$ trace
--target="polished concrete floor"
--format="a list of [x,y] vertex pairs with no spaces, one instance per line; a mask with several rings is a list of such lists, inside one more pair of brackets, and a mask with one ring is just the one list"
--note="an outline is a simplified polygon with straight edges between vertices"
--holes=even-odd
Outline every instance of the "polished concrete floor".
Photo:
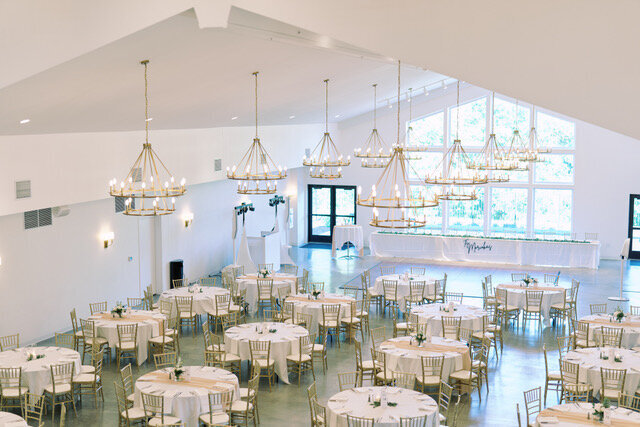
[[[542,385],[544,381],[544,363],[541,351],[544,342],[551,349],[557,349],[555,337],[563,332],[548,328],[538,328],[531,322],[526,331],[506,330],[504,350],[498,359],[491,353],[489,391],[483,389],[481,402],[475,392],[471,399],[464,398],[459,406],[456,426],[516,426],[515,404],[522,402],[522,391]],[[310,424],[306,388],[313,380],[308,374],[298,388],[292,375],[292,385],[278,384],[270,393],[266,384],[261,384],[259,399],[261,426],[304,426]],[[377,275],[380,261],[367,256],[355,260],[331,259],[331,250],[318,248],[292,248],[292,257],[298,265],[311,270],[311,281],[324,281],[328,290],[335,290],[349,282],[359,283],[359,275],[363,270],[372,268],[372,274]],[[561,269],[561,282],[568,283],[573,277],[581,282],[579,301],[579,316],[589,313],[589,304],[605,301],[608,296],[618,294],[620,263],[616,261],[603,261],[598,271]],[[463,265],[431,265],[426,265],[430,275],[439,276],[446,272],[449,278],[448,290],[465,292],[465,303],[481,305],[481,277],[492,273],[495,283],[509,281],[513,268],[470,267]],[[105,402],[94,409],[93,402],[88,399],[79,407],[77,418],[71,413],[67,416],[69,426],[117,425],[117,414],[113,383],[118,379],[115,364],[105,366],[104,381]],[[316,379],[320,400],[325,402],[338,389],[335,373],[355,370],[353,345],[342,343],[340,350],[335,345],[329,349],[329,368],[326,374],[316,368]],[[189,333],[182,340],[182,356],[186,365],[200,365],[203,361],[203,348],[202,333],[193,338]],[[640,265],[628,265],[625,270],[625,295],[640,305],[640,286],[633,286],[640,275]],[[382,319],[374,313],[372,317],[372,327],[383,325],[392,327],[389,318]],[[136,377],[153,369],[149,363],[133,371]],[[535,275],[558,270],[528,269]],[[549,405],[556,403],[556,396],[552,393],[547,401]],[[407,268],[410,262],[397,263],[399,270]],[[46,425],[53,425],[48,417]],[[241,382],[246,385],[246,377]]]

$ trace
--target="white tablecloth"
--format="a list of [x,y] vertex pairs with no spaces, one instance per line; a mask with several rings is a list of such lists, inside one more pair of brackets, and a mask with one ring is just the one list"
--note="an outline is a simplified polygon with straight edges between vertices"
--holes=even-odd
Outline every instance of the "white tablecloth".
[[409,275],[409,280],[405,280],[404,274],[393,274],[376,277],[374,289],[379,295],[384,295],[384,291],[383,280],[393,280],[398,282],[397,290],[398,302],[401,311],[405,312],[405,300],[410,294],[410,283],[414,281],[421,281],[425,282],[425,288],[423,296],[427,296],[434,295],[435,291],[435,278],[423,275]]
[[[172,381],[164,378],[173,368],[167,368],[149,373],[142,376],[135,382],[135,389],[134,402],[135,406],[143,407],[142,402],[141,392],[164,396],[165,413],[175,416],[181,419],[186,427],[198,427],[198,416],[209,411],[208,394],[219,392],[221,388],[234,389],[234,400],[239,400],[239,389],[238,378],[230,372],[220,368],[196,366],[186,366],[186,381]],[[190,383],[189,378],[193,379],[218,380],[215,384],[216,389]],[[161,379],[155,376],[162,375]]]
[[[282,381],[289,384],[286,356],[299,354],[299,338],[310,334],[306,329],[300,326],[274,322],[260,322],[240,325],[227,329],[224,335],[225,347],[227,352],[237,355],[243,360],[251,360],[249,340],[267,341],[271,341],[271,351],[270,356],[275,362],[275,372]],[[276,329],[275,333],[269,333],[267,329]],[[263,325],[266,325],[264,333],[260,333],[263,329]]]
[[[295,320],[295,313],[300,313],[307,314],[312,316],[312,321],[311,325],[307,325],[309,331],[318,337],[318,325],[322,318],[322,307],[326,304],[332,305],[337,303],[341,305],[339,321],[344,318],[350,316],[351,302],[355,301],[354,297],[336,294],[326,294],[324,299],[320,298],[317,300],[311,297],[313,299],[305,299],[309,296],[305,294],[301,294],[287,300],[295,302],[294,315]],[[333,299],[336,301],[328,300],[326,299]],[[338,302],[337,300],[341,300],[343,302]]]
[[615,369],[627,369],[625,385],[625,392],[633,395],[640,384],[640,353],[626,349],[614,349],[614,352],[618,352],[622,357],[622,362],[615,362],[613,358],[609,358],[608,360],[600,359],[600,354],[601,350],[609,355],[609,348],[584,348],[569,352],[565,357],[566,360],[580,365],[580,375],[579,380],[592,385],[594,390],[593,395],[598,396],[601,386],[601,376],[600,367]]
[[6,412],[0,412],[0,427],[28,427],[28,425],[24,419],[18,415],[12,413]]
[[[545,409],[536,419],[536,426],[571,427],[578,425],[605,425],[594,422],[593,417],[594,408],[592,403],[571,403],[552,406]],[[640,425],[640,413],[623,408],[617,408],[612,406],[606,411],[610,414],[611,420],[610,426],[616,426],[616,420],[624,421],[632,424],[636,424]],[[582,415],[584,422],[577,418],[574,417],[578,415]],[[563,418],[563,413],[570,416],[567,418]],[[558,420],[549,420],[549,416]],[[542,422],[547,418],[547,422]],[[590,421],[588,416],[591,417]]]
[[345,243],[350,242],[354,245],[360,256],[363,256],[363,230],[361,226],[357,225],[337,225],[333,227],[332,244],[332,257],[336,257],[336,250],[342,247]]
[[[107,318],[103,317],[105,313],[96,313],[87,319],[94,321],[96,329],[97,336],[107,339],[110,347],[114,349],[118,341],[117,325],[121,325],[137,323],[138,364],[140,365],[145,362],[148,356],[148,342],[150,338],[157,336],[161,334],[160,326],[166,324],[166,317],[160,313],[142,310],[131,310],[123,318],[113,317],[107,312]],[[143,316],[149,318],[144,320],[136,319],[135,316]]]
[[445,312],[440,309],[445,308],[448,304],[435,303],[420,306],[412,308],[412,314],[416,314],[419,319],[419,323],[427,323],[427,332],[433,336],[442,336],[442,322],[441,318],[444,316],[457,317],[462,317],[461,322],[461,327],[477,331],[481,331],[483,326],[482,319],[487,313],[479,307],[461,304],[454,304],[455,311]]
[[[246,289],[246,301],[249,305],[249,312],[254,315],[257,313],[259,292],[258,294],[257,275],[246,275],[244,276],[240,276],[236,279],[239,291]],[[275,273],[268,277],[273,279],[273,286],[272,295],[279,298],[278,289],[283,288],[288,288],[290,294],[296,294],[296,276],[283,273]]]
[[[547,288],[554,287],[551,284],[547,285],[543,284],[539,285],[544,289],[538,289],[535,287],[524,287],[516,289],[512,288],[513,285],[519,285],[519,282],[498,285],[496,288],[506,288],[508,304],[516,306],[523,310],[526,305],[526,291],[543,290],[542,305],[542,314],[545,324],[549,326],[549,314],[551,305],[556,304],[562,304],[563,300],[563,296],[562,292],[564,288],[559,286],[555,288],[558,290],[548,290]],[[569,296],[570,290],[566,288],[567,296]]]
[[[1,352],[0,353],[0,368],[15,368],[22,367],[22,377],[23,385],[28,387],[30,392],[36,394],[42,394],[45,387],[51,383],[51,373],[50,366],[63,363],[74,362],[74,375],[80,374],[81,359],[79,353],[71,349],[56,347],[25,347]],[[46,357],[27,361],[27,355],[30,352]]]
[[[230,291],[226,289],[217,287],[207,287],[194,286],[190,287],[175,288],[170,290],[163,291],[159,300],[169,302],[173,305],[175,311],[175,296],[193,296],[193,308],[194,312],[200,315],[206,315],[208,310],[214,313],[215,309],[215,299],[216,295],[220,295],[229,294]],[[194,292],[190,292],[191,289]]]
[[561,242],[508,239],[476,238],[448,236],[437,236],[413,234],[396,234],[375,232],[370,235],[370,246],[371,254],[378,257],[393,258],[397,257],[443,261],[463,261],[481,263],[487,263],[586,268],[597,269],[599,265],[600,251],[600,242]]
[[[437,403],[429,396],[416,391],[393,387],[363,387],[340,392],[332,396],[328,401],[327,408],[328,427],[347,427],[347,413],[353,416],[374,418],[376,427],[394,427],[400,425],[400,417],[413,417],[427,415],[427,427],[439,426],[439,420]],[[367,401],[370,395],[379,395],[386,389],[387,395],[387,401],[398,403],[395,407],[384,405],[375,408]]]
[[[600,341],[596,341],[594,335],[597,329],[602,326],[608,327],[619,328],[623,328],[622,341],[621,346],[627,348],[632,348],[640,345],[640,316],[626,316],[622,323],[611,321],[610,314],[596,314],[583,317],[579,320],[584,321],[590,321],[589,330],[589,345],[595,345]],[[598,340],[601,334],[597,333]],[[630,324],[624,322],[634,322]]]
[[[380,345],[380,351],[386,353],[387,368],[393,371],[408,372],[414,373],[419,376],[422,376],[422,364],[421,357],[436,356],[440,356],[444,355],[444,361],[442,373],[442,381],[448,381],[449,375],[455,371],[463,369],[463,358],[462,354],[454,351],[448,352],[439,352],[427,350],[399,348],[388,342],[403,342],[407,344],[411,341],[411,337],[398,337],[386,341]],[[431,343],[438,345],[456,345],[460,346],[465,344],[451,339],[447,339],[440,337],[432,337]]]

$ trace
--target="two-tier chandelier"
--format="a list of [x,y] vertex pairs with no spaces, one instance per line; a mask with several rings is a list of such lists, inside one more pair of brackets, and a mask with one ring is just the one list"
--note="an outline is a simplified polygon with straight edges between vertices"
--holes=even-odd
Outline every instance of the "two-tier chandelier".
[[287,174],[287,168],[276,165],[260,141],[258,134],[258,72],[254,72],[255,88],[255,136],[251,145],[238,164],[231,167],[227,167],[227,178],[238,181],[237,193],[242,194],[274,194],[277,190],[277,181],[286,178]]
[[406,157],[404,148],[400,142],[400,62],[398,62],[398,88],[397,137],[392,156],[375,185],[371,186],[371,191],[368,197],[362,198],[362,187],[358,188],[357,205],[373,208],[373,215],[369,225],[381,228],[401,229],[422,227],[426,224],[426,220],[423,209],[437,206],[439,201],[425,197],[427,190],[425,184],[409,185],[409,171],[411,166]]
[[519,128],[519,119],[518,115],[519,103],[516,98],[515,108],[514,130],[511,138],[508,151],[506,156],[508,160],[521,162],[521,164],[517,170],[528,170],[528,163],[544,162],[545,160],[529,147],[529,141],[524,139],[521,134]]
[[382,138],[379,134],[377,128],[377,84],[373,84],[374,91],[373,114],[373,128],[363,147],[354,149],[354,157],[361,159],[361,166],[367,168],[384,168],[388,163],[393,154],[392,150],[388,149]]
[[311,167],[309,173],[312,178],[336,179],[342,177],[342,167],[350,165],[350,155],[345,160],[337,148],[330,135],[328,128],[328,85],[329,79],[325,79],[325,132],[322,138],[311,153],[309,157],[303,156],[303,165]]
[[[413,131],[412,122],[412,105],[413,101],[412,94],[412,88],[409,88],[408,91],[407,99],[409,106],[409,117],[408,124],[405,135],[403,146],[405,152],[424,152],[428,150],[426,144],[418,144],[414,143]],[[409,155],[407,157],[409,160],[418,158],[410,158]]]
[[119,183],[114,177],[109,183],[109,196],[125,199],[123,214],[133,216],[151,216],[172,214],[175,210],[175,198],[184,194],[186,190],[184,177],[179,185],[175,182],[175,178],[160,159],[149,142],[149,121],[148,80],[148,68],[149,60],[140,61],[144,68],[145,100],[145,140],[142,151],[137,158],[125,179]]
[[[551,152],[550,148],[542,146],[539,141],[537,131],[535,125],[533,123],[529,133],[529,149],[534,153],[540,158],[540,154],[547,154]],[[533,114],[534,122],[535,124],[536,117],[535,110],[535,106],[533,106]]]
[[491,115],[491,130],[490,135],[480,153],[475,159],[471,159],[467,166],[470,169],[484,171],[491,171],[491,175],[488,178],[488,182],[493,183],[509,182],[509,178],[505,171],[511,171],[517,169],[520,164],[516,161],[506,160],[506,149],[498,142],[494,132],[495,104],[495,92],[493,92],[491,104],[492,108]]
[[426,184],[442,186],[440,193],[436,196],[438,200],[472,201],[477,199],[476,190],[476,186],[488,183],[487,175],[467,167],[471,162],[470,158],[465,151],[459,138],[460,110],[460,83],[458,80],[457,85],[456,130],[455,138],[451,147],[447,152],[442,160],[433,172],[428,173],[425,179]]

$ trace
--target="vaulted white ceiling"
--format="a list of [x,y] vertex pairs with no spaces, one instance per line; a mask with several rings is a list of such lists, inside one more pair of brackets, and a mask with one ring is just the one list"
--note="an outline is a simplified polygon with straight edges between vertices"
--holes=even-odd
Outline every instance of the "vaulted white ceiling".
[[[149,78],[151,129],[164,129],[251,125],[254,121],[254,93],[252,72],[260,71],[259,121],[263,125],[315,123],[324,121],[324,78],[330,78],[330,121],[337,121],[372,110],[372,83],[378,83],[380,99],[396,93],[396,64],[381,57],[320,36],[304,32],[234,9],[228,28],[199,28],[194,12],[185,12],[20,81],[0,89],[0,134],[21,134],[136,130],[144,128],[143,67],[138,63],[142,59],[150,59]],[[403,90],[441,80],[443,76],[414,67],[403,67]],[[31,120],[26,125],[18,122],[27,118]]]

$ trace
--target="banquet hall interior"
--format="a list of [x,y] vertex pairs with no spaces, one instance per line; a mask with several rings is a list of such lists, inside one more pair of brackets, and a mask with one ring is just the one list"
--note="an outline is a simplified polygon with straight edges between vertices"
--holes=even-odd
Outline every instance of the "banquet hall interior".
[[0,1],[0,180],[0,426],[258,426],[364,427],[640,425],[640,288],[640,188],[635,171],[640,154],[640,57],[633,55],[640,40],[639,3],[565,0],[513,1],[252,0]]

